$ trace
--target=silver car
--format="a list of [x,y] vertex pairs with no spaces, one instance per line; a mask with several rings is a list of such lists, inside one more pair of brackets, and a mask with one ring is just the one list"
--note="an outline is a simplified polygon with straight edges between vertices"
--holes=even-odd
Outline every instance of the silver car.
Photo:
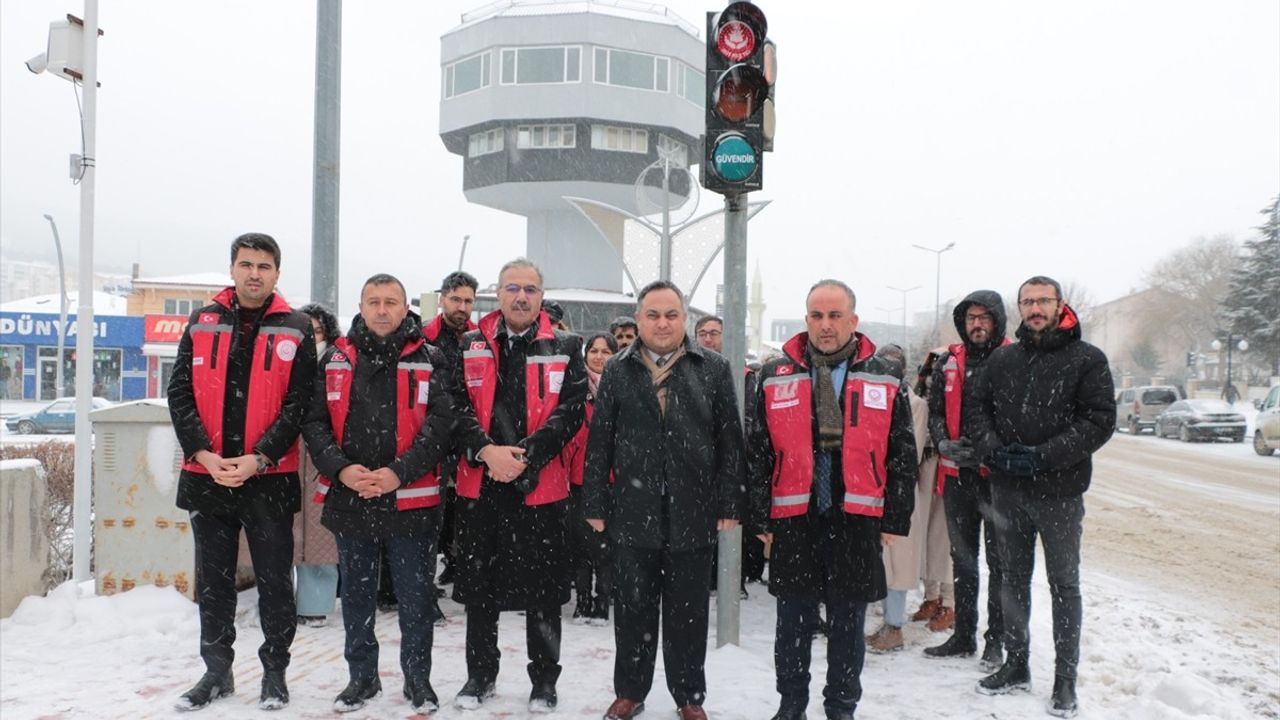
[[1154,432],[1157,437],[1175,436],[1184,441],[1228,439],[1233,442],[1243,442],[1246,431],[1246,418],[1225,402],[1211,399],[1194,399],[1175,402],[1156,418]]
[[1258,413],[1256,419],[1256,426],[1253,441],[1253,446],[1256,453],[1263,456],[1271,455],[1276,449],[1280,448],[1280,385],[1271,388],[1265,399],[1258,404]]

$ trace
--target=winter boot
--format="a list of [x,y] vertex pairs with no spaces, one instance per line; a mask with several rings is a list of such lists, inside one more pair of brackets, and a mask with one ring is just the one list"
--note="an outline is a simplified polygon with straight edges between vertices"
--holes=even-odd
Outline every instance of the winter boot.
[[784,703],[770,720],[807,720],[806,713],[804,707],[798,707],[790,706]]
[[206,672],[198,682],[175,702],[175,708],[182,711],[191,711],[205,708],[214,701],[234,694],[234,683],[232,674],[229,670],[223,673]]
[[269,711],[281,709],[289,705],[289,696],[284,671],[280,670],[265,671],[262,679],[259,709]]
[[431,714],[437,711],[439,707],[438,698],[428,679],[416,680],[412,681],[406,678],[403,689],[403,696],[409,701],[414,712],[423,715]]
[[554,683],[548,682],[538,682],[533,685],[528,705],[529,713],[549,713],[555,710],[557,703],[557,695]]
[[603,596],[596,596],[591,602],[591,612],[587,621],[589,625],[596,626],[607,626],[609,623],[609,601],[607,597]]
[[983,671],[990,673],[998,669],[1004,663],[1004,656],[1002,647],[1000,642],[996,641],[987,641],[982,654],[980,662],[980,666]]
[[361,709],[370,700],[377,698],[382,690],[380,678],[376,675],[368,677],[351,679],[348,684],[335,699],[333,706],[334,711],[340,713],[350,712]]
[[1072,718],[1076,716],[1078,709],[1074,679],[1059,675],[1055,677],[1054,687],[1047,710],[1050,715],[1065,718]]
[[885,653],[899,651],[905,646],[901,627],[886,624],[867,642],[868,649],[874,653]]
[[996,672],[981,679],[978,684],[976,689],[980,694],[989,695],[998,695],[1029,692],[1031,688],[1031,681],[1027,659],[1011,655],[1006,661]]
[[955,613],[953,608],[940,606],[938,610],[933,617],[927,623],[928,630],[935,632],[940,632],[952,629],[955,622]]
[[924,601],[915,613],[911,616],[911,620],[915,622],[919,622],[931,620],[941,606],[941,598],[936,598]]
[[478,709],[487,698],[493,697],[496,691],[495,682],[490,679],[468,678],[463,687],[455,697],[454,704],[457,709],[470,710]]
[[574,610],[571,621],[574,624],[586,624],[594,612],[592,599],[589,594],[582,593],[577,596]]
[[950,637],[940,645],[926,648],[923,653],[928,657],[933,658],[970,657],[976,653],[976,641],[971,637],[964,637],[957,633]]

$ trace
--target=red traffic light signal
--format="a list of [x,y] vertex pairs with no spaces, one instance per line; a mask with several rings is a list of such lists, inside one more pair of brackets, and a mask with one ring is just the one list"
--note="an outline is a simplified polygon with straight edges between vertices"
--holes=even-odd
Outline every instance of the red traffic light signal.
[[702,167],[702,184],[706,189],[731,195],[762,189],[763,153],[770,148],[773,128],[773,116],[770,108],[771,82],[775,70],[772,44],[766,40],[767,22],[764,13],[752,2],[732,2],[721,13],[707,13],[706,96],[706,129]]

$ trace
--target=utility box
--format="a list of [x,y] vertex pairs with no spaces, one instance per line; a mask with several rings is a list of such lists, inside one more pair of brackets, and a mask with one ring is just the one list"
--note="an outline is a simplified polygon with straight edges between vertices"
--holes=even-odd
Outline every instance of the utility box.
[[194,601],[194,550],[188,513],[175,506],[176,488],[183,454],[173,429],[166,400],[147,399],[101,409],[90,414],[94,433],[94,549],[96,589],[100,596],[126,591],[140,584],[171,586]]
[[0,617],[9,618],[25,597],[44,594],[46,573],[49,567],[49,544],[46,506],[48,495],[45,474],[40,461],[32,459],[0,460],[0,579]]

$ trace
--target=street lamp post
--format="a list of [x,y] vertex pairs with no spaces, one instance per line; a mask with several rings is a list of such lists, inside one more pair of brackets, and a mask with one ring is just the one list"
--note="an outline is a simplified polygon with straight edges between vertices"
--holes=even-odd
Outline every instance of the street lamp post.
[[[59,269],[60,293],[60,316],[57,330],[58,334],[57,359],[55,366],[55,398],[65,397],[64,376],[63,368],[65,351],[65,338],[68,306],[69,300],[66,288],[66,278],[61,244],[56,224],[53,217],[48,214],[44,214],[44,218],[50,223],[54,239]],[[37,387],[37,398],[40,391]]]
[[915,248],[934,253],[936,257],[935,303],[935,321],[934,328],[939,334],[940,340],[940,265],[941,255],[955,247],[955,242],[951,242],[941,249],[935,249],[916,244],[912,244]]
[[[1232,352],[1233,348],[1238,349],[1243,352],[1247,350],[1249,345],[1246,339],[1242,338],[1236,343],[1232,342],[1235,336],[1228,332],[1225,346],[1227,353],[1227,371],[1226,382],[1229,386],[1232,382]],[[1216,339],[1212,342],[1211,346],[1215,351],[1219,351],[1224,347],[1224,343],[1220,339]]]
[[902,293],[902,304],[901,308],[902,316],[902,346],[904,350],[908,347],[907,336],[907,294],[919,289],[923,286],[917,286],[907,289],[903,289],[892,286],[885,286],[889,289]]

